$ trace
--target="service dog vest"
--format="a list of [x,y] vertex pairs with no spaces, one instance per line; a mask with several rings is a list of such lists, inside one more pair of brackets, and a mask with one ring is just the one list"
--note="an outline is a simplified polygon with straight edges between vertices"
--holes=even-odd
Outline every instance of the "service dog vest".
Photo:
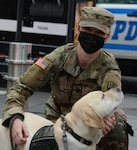
[[35,134],[32,139],[29,150],[58,150],[58,146],[55,140],[53,132],[53,125],[49,126],[45,126],[39,129]]

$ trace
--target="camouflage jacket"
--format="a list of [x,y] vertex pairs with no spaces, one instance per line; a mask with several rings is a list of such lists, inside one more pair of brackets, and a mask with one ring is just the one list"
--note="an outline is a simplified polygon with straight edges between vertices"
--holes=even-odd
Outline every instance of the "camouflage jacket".
[[[21,76],[19,80],[14,87],[10,88],[10,89],[7,95],[7,101],[6,101],[3,113],[3,125],[8,127],[11,117],[15,114],[20,114],[23,118],[23,110],[25,103],[29,96],[30,96],[36,91],[42,87],[46,82],[50,80],[51,85],[52,95],[49,99],[47,103],[46,114],[55,116],[57,118],[61,114],[65,114],[70,111],[71,108],[76,101],[84,95],[91,91],[97,90],[101,90],[105,91],[115,86],[121,87],[121,77],[120,70],[116,61],[114,57],[109,53],[102,50],[100,54],[96,60],[86,68],[84,69],[80,67],[77,56],[77,46],[73,44],[67,44],[56,49],[46,56],[39,60],[34,64]],[[55,113],[52,111],[55,110]]]

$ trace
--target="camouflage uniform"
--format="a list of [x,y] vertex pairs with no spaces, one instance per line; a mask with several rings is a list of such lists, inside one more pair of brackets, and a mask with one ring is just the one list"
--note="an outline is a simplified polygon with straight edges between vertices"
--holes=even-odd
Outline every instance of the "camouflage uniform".
[[[102,50],[101,49],[100,54],[96,60],[86,68],[84,69],[80,67],[77,55],[77,46],[73,44],[68,44],[55,49],[52,53],[48,54],[43,58],[39,60],[29,68],[25,74],[21,76],[19,80],[14,87],[10,88],[7,95],[7,101],[6,101],[3,113],[3,126],[9,126],[10,119],[16,114],[24,118],[23,111],[24,106],[25,102],[28,98],[30,96],[36,91],[42,87],[46,82],[50,80],[52,94],[46,104],[46,117],[54,122],[62,113],[64,115],[70,111],[73,104],[83,96],[88,93],[92,91],[99,90],[105,91],[116,86],[121,87],[121,77],[120,70],[114,57],[109,53]],[[128,137],[124,121],[120,118],[118,113],[115,114],[117,120],[117,124],[114,130],[111,131],[107,136],[103,137],[101,141],[98,146],[99,149],[104,150],[110,149],[113,150],[128,150],[124,147],[128,145],[126,141]],[[107,30],[109,33],[108,28],[102,30]]]
[[[17,114],[23,115],[23,109],[25,102],[29,96],[31,96],[33,92],[37,90],[43,86],[51,78],[51,83],[52,95],[46,104],[46,117],[54,121],[62,114],[64,115],[69,112],[73,104],[84,95],[91,91],[100,90],[105,91],[115,86],[121,86],[121,81],[120,71],[116,62],[113,56],[105,51],[101,51],[99,57],[90,65],[86,69],[82,69],[79,65],[77,57],[77,51],[76,53],[77,46],[70,44],[66,45],[68,46],[63,46],[58,48],[51,53],[45,56],[42,61],[45,62],[45,69],[41,68],[37,63],[31,66],[28,70],[20,79],[17,83],[15,87],[12,87],[7,95],[7,100],[3,114],[3,125],[8,126],[9,122],[9,118],[11,118],[14,114],[19,113]],[[117,134],[115,139],[118,140],[118,135],[121,136],[120,139],[124,139],[125,135],[123,132],[126,130],[118,130]],[[125,128],[123,123],[118,124],[120,129]],[[109,138],[112,136],[108,134]]]

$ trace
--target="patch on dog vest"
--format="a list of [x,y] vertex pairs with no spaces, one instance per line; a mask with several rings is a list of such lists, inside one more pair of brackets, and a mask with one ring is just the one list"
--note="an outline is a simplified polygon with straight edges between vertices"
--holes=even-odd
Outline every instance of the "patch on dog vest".
[[53,132],[53,125],[49,126],[45,126],[39,129],[35,134],[32,139],[29,150],[58,150],[58,146],[55,140]]

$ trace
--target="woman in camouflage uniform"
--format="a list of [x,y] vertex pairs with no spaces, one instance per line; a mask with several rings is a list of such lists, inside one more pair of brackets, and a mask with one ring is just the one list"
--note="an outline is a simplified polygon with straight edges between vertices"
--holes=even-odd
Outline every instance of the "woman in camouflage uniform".
[[[68,44],[60,47],[56,49],[52,52],[44,57],[39,59],[36,63],[29,68],[25,74],[21,76],[19,80],[14,87],[10,88],[7,95],[7,101],[6,101],[3,113],[3,125],[8,127],[11,119],[16,115],[16,118],[13,123],[13,130],[12,128],[13,139],[16,144],[24,143],[29,135],[28,131],[23,121],[24,117],[23,113],[25,102],[32,94],[43,86],[46,82],[50,80],[51,86],[52,94],[46,104],[46,109],[45,113],[47,118],[55,122],[58,117],[62,114],[64,115],[70,111],[73,104],[83,96],[88,93],[92,91],[99,90],[105,91],[116,86],[121,88],[121,77],[120,70],[116,61],[114,57],[110,53],[106,52],[101,49],[110,36],[110,30],[113,22],[114,16],[109,12],[105,10],[100,8],[90,7],[85,7],[82,11],[78,31],[78,45],[72,44]],[[115,113],[112,117],[104,118],[105,125],[107,126],[103,129],[103,133],[107,136],[104,136],[98,146],[98,149],[105,150],[128,150],[128,137],[124,121],[119,117],[119,113]]]

